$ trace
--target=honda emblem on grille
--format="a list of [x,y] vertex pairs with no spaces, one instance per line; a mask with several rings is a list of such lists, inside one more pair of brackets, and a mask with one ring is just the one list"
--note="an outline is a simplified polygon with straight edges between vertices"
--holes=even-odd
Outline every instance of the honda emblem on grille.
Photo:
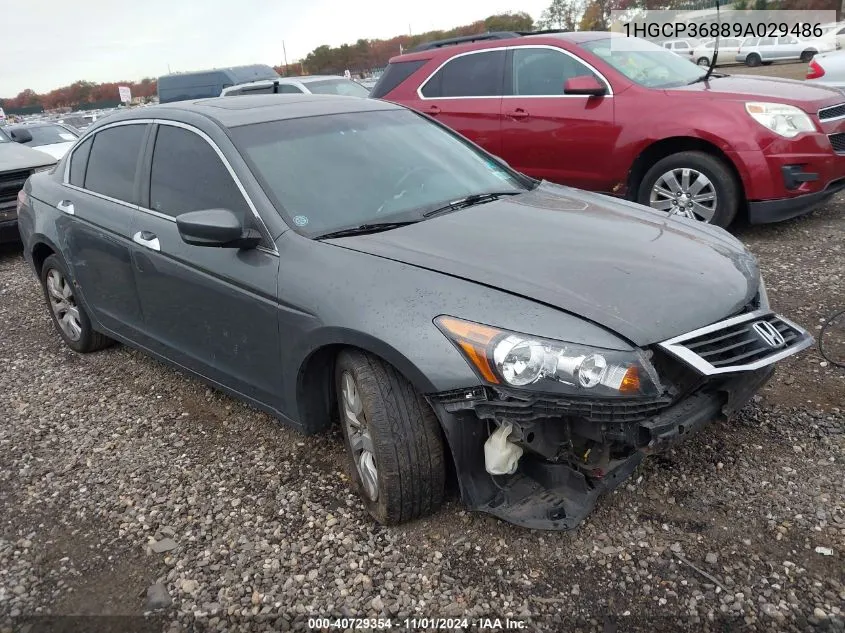
[[760,320],[752,324],[752,328],[762,341],[772,348],[776,349],[783,346],[785,342],[784,338],[780,332],[769,322]]

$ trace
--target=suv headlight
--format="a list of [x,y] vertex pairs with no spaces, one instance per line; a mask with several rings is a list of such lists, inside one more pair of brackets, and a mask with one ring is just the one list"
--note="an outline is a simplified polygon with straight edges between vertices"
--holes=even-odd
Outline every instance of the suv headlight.
[[608,397],[658,395],[662,390],[654,368],[642,352],[611,350],[529,336],[447,316],[435,318],[435,324],[457,347],[482,379],[489,383],[545,392],[560,392],[574,395]]
[[796,107],[784,104],[759,102],[746,102],[745,108],[749,115],[761,124],[777,134],[787,138],[792,138],[803,132],[815,132],[816,128],[809,115]]

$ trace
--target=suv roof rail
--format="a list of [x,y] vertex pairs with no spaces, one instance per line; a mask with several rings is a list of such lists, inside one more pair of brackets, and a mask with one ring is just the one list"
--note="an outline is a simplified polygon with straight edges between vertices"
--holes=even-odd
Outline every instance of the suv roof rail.
[[418,52],[448,46],[479,41],[505,39],[521,37],[523,33],[511,31],[501,31],[497,32],[490,32],[431,41],[420,44],[407,52]]
[[572,31],[564,29],[543,29],[545,30],[525,31],[521,31],[517,32],[518,35],[523,36],[536,35],[551,34],[568,33]]

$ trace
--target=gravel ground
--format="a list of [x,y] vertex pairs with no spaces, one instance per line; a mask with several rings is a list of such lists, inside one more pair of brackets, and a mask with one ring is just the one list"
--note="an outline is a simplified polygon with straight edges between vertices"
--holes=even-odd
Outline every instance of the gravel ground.
[[[531,532],[463,510],[454,496],[435,517],[392,529],[374,525],[348,488],[338,432],[306,439],[264,415],[121,345],[86,357],[67,350],[53,330],[37,284],[16,247],[0,249],[0,365],[4,384],[0,394],[0,630],[7,630],[27,616],[139,616],[152,606],[161,606],[153,630],[253,630],[305,628],[308,615],[407,616],[515,617],[531,630],[565,631],[845,631],[845,371],[826,365],[814,349],[784,364],[776,379],[734,421],[709,427],[669,454],[648,461],[625,486],[605,499],[581,527],[572,533]],[[737,233],[760,258],[774,306],[812,330],[845,301],[845,200],[838,199],[808,217],[773,226],[741,228]],[[83,629],[108,622],[112,630],[129,630],[144,620],[68,620]]]

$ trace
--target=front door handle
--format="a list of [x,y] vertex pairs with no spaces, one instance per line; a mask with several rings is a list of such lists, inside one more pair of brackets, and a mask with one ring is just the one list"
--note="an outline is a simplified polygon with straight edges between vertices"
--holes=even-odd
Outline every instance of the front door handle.
[[507,116],[514,119],[525,119],[529,117],[529,113],[522,108],[517,108],[512,111],[507,113]]
[[432,116],[436,116],[440,114],[442,110],[438,107],[440,106],[432,105],[428,107],[427,113]]
[[75,211],[73,203],[68,200],[62,200],[57,203],[56,208],[60,211],[69,215],[75,215]]
[[156,252],[161,251],[159,241],[156,235],[149,231],[139,231],[132,236],[134,242]]

